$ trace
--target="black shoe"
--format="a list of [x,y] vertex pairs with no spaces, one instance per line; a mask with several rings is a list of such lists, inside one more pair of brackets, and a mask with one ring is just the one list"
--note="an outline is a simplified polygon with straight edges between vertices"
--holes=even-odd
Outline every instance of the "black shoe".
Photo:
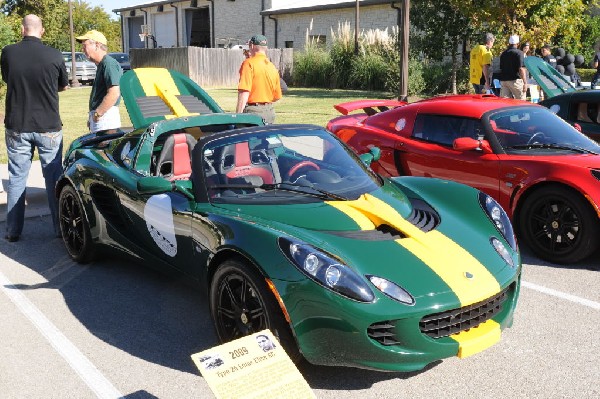
[[9,242],[14,242],[19,241],[20,237],[18,236],[11,236],[7,234],[6,236],[5,234],[5,239]]

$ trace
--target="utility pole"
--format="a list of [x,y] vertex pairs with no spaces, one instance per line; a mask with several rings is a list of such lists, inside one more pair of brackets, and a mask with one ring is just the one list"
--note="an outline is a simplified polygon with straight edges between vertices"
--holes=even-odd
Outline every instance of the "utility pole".
[[71,0],[68,0],[69,16],[69,24],[71,44],[71,75],[72,73],[71,87],[79,87],[80,84],[76,76],[76,68],[75,45],[75,40],[73,23],[73,19],[72,4]]
[[403,0],[401,12],[402,16],[401,27],[399,27],[399,32],[400,38],[399,42],[400,62],[400,73],[399,96],[399,101],[408,101],[408,82],[409,44],[409,39],[410,23],[409,18],[410,0]]
[[355,11],[355,30],[354,47],[354,51],[355,55],[358,55],[359,51],[359,0],[356,0]]

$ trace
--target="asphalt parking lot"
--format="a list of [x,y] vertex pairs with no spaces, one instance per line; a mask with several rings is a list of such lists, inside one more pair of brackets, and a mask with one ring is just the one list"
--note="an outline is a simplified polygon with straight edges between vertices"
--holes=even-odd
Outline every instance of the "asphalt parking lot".
[[[32,214],[27,220],[22,240],[12,244],[0,238],[0,398],[211,398],[212,394],[190,359],[190,355],[218,344],[202,293],[181,281],[164,276],[122,257],[108,257],[86,266],[72,263],[59,239],[53,237],[48,216]],[[384,373],[347,368],[301,365],[300,370],[318,398],[468,398],[503,397],[552,398],[600,398],[600,380],[598,327],[600,323],[600,255],[579,265],[562,266],[545,263],[529,255],[525,248],[522,290],[513,328],[505,330],[500,342],[486,351],[465,359],[446,359],[416,373]]]

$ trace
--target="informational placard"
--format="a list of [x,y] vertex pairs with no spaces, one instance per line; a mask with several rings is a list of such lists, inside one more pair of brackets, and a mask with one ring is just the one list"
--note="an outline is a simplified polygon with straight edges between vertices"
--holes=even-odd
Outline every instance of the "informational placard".
[[193,360],[217,399],[256,399],[295,398],[299,399],[316,398],[308,384],[280,344],[269,330],[265,330],[192,355]]

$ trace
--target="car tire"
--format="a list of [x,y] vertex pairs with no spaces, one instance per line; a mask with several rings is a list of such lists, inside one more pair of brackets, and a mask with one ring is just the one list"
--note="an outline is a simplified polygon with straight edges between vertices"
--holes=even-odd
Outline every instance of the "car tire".
[[89,225],[84,210],[83,205],[75,189],[69,185],[65,185],[60,193],[58,207],[58,213],[62,238],[68,253],[73,260],[79,263],[88,263],[94,259],[96,252],[96,246],[92,241]]
[[581,260],[592,254],[599,247],[597,238],[600,231],[600,227],[598,217],[591,207],[579,193],[566,187],[552,186],[537,190],[528,197],[519,213],[519,230],[526,245],[540,258],[557,263],[573,263]]
[[267,329],[275,335],[291,359],[295,362],[299,362],[302,358],[289,326],[283,315],[282,311],[272,292],[268,289],[265,279],[247,263],[234,259],[230,259],[219,265],[210,285],[210,309],[218,338],[222,342],[226,342]]

